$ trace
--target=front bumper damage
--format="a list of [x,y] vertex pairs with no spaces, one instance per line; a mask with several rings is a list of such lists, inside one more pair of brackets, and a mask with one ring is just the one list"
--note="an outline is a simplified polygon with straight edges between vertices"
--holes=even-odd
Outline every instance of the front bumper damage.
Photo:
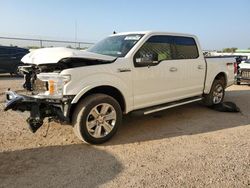
[[240,70],[239,68],[236,78],[237,81],[242,82],[250,83],[250,69],[242,68]]
[[29,126],[30,130],[34,133],[42,126],[45,118],[47,117],[51,120],[58,121],[61,123],[66,124],[70,121],[68,117],[69,107],[70,102],[71,104],[71,99],[70,97],[65,99],[56,99],[38,98],[31,96],[29,96],[18,94],[12,91],[7,91],[6,93],[6,97],[7,103],[6,101],[5,111],[10,110],[19,111],[23,112],[26,111],[30,112],[30,117],[26,120]]

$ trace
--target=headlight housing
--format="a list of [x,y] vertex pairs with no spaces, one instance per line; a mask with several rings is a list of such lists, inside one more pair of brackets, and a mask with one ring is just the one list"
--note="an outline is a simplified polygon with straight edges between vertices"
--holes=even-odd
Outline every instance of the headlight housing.
[[58,73],[41,73],[37,75],[37,77],[40,81],[45,82],[46,88],[46,90],[37,94],[37,97],[42,98],[62,98],[63,96],[63,86],[68,83],[71,79],[71,75],[61,75]]

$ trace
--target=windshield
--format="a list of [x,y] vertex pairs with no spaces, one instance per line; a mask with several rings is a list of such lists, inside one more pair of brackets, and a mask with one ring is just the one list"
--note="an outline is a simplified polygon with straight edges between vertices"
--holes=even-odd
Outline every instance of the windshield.
[[94,45],[94,46],[88,49],[87,51],[99,54],[112,56],[117,57],[124,57],[136,43],[140,40],[143,35],[139,34],[131,34],[129,35],[116,35],[108,37]]

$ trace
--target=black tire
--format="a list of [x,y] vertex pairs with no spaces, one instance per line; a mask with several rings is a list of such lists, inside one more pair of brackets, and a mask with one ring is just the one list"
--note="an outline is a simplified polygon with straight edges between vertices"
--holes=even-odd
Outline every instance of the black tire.
[[[74,127],[74,131],[77,137],[81,140],[91,144],[101,144],[109,140],[117,131],[122,122],[122,113],[121,108],[119,104],[114,98],[104,94],[94,94],[85,98],[79,102],[75,110],[73,115],[72,122]],[[116,120],[112,120],[112,123],[109,124],[112,130],[108,133],[104,131],[107,131],[105,130],[103,124],[108,122],[102,117],[103,125],[99,122],[99,118],[94,118],[91,113],[94,109],[98,109],[100,107],[104,107],[100,105],[104,105],[108,106],[109,110],[111,110],[110,114],[115,111],[116,116]],[[87,123],[89,122],[89,118],[93,118],[92,122],[96,122],[94,133],[92,133],[89,131]],[[96,131],[98,126],[103,130],[99,131],[105,135],[101,137],[97,137],[96,136],[91,134],[95,134]],[[101,116],[101,111],[100,114],[97,116]]]
[[[225,81],[222,79],[215,79],[213,83],[209,94],[204,95],[203,101],[206,106],[212,106],[216,104],[219,104],[223,102],[225,93]],[[217,101],[216,103],[214,100],[215,96],[214,95],[215,90],[219,87],[223,88],[222,89],[222,97],[221,97],[219,102]]]

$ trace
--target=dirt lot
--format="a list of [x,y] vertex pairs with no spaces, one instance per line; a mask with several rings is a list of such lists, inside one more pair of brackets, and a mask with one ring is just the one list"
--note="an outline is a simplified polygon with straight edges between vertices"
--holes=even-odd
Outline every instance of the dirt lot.
[[4,113],[4,91],[9,87],[15,90],[21,89],[21,79],[4,76],[0,76],[0,187],[201,187],[205,186],[212,187],[250,187],[250,86],[231,86],[226,93],[226,100],[236,102],[241,109],[243,113],[227,113],[217,112],[198,104],[192,104],[143,117],[125,117],[124,123],[114,138],[106,144],[99,146],[91,146],[80,142],[74,135],[71,127],[52,123],[47,137],[44,137],[47,128],[47,124],[40,129],[35,135],[28,130],[25,121],[27,114],[9,111]]

